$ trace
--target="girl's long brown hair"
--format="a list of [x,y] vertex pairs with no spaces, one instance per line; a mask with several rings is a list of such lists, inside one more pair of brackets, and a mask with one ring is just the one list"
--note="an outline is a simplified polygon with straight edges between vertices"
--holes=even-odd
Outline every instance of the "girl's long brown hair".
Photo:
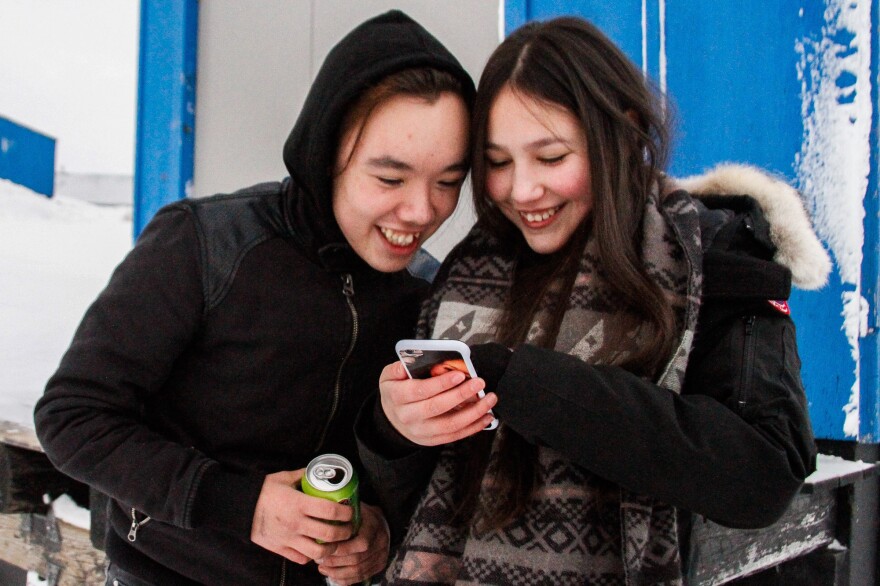
[[[490,57],[481,77],[474,108],[472,174],[474,202],[479,221],[501,239],[514,245],[518,260],[511,292],[496,323],[496,340],[510,347],[523,343],[542,299],[549,300],[551,317],[538,344],[553,349],[586,241],[592,230],[598,243],[599,265],[610,287],[639,323],[643,337],[641,349],[618,364],[639,375],[653,377],[672,351],[675,336],[673,310],[658,285],[649,278],[640,259],[642,214],[652,188],[662,176],[668,152],[668,134],[662,101],[640,70],[596,26],[577,18],[566,17],[523,26],[506,39]],[[487,142],[489,113],[496,97],[505,88],[545,103],[563,107],[579,121],[587,139],[593,204],[591,213],[562,250],[550,255],[539,255],[531,251],[517,228],[493,204],[486,191],[487,164],[484,149]],[[482,478],[486,475],[491,434],[478,434],[460,445],[465,456],[460,463],[464,481],[456,520],[465,523],[479,507],[481,530],[502,527],[524,512],[536,488],[536,448],[502,425],[498,461],[488,472],[498,504],[477,503]]]

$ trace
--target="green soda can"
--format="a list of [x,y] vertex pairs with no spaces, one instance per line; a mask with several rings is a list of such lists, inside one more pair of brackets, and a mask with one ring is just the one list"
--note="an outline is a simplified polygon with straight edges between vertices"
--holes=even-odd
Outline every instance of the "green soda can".
[[352,525],[352,536],[356,535],[361,525],[361,518],[358,488],[358,476],[348,459],[340,455],[334,454],[326,454],[315,457],[307,466],[301,482],[302,490],[305,494],[351,506],[353,510]]

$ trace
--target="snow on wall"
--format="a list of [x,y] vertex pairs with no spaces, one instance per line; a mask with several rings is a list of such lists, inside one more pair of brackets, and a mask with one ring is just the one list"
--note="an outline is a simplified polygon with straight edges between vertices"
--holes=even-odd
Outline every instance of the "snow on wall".
[[855,371],[855,379],[849,402],[844,408],[845,414],[844,434],[857,438],[859,427],[859,337],[865,335],[869,302],[861,295],[860,277],[862,261],[864,204],[870,169],[870,137],[872,110],[870,94],[870,0],[827,0],[824,15],[825,25],[819,38],[806,37],[796,41],[795,49],[799,56],[798,74],[801,85],[802,114],[804,121],[804,141],[795,163],[799,184],[820,236],[829,246],[834,256],[845,291],[842,297],[843,330],[851,347]]

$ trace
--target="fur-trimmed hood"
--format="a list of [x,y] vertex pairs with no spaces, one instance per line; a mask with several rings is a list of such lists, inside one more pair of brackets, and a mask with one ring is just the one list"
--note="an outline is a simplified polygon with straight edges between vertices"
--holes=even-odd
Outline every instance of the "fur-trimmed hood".
[[812,290],[820,288],[826,284],[832,265],[828,254],[815,233],[798,192],[786,182],[752,166],[737,164],[721,164],[703,174],[680,179],[673,179],[674,186],[687,191],[695,197],[726,195],[748,195],[757,202],[770,225],[770,236],[777,249],[774,260],[791,270],[793,284],[802,289]]

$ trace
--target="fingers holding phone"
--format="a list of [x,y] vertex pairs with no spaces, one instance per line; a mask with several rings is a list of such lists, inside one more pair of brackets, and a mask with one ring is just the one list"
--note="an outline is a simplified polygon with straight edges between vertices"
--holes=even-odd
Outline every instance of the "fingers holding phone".
[[484,394],[485,381],[476,377],[469,359],[469,349],[462,342],[443,340],[405,340],[398,343],[397,349],[401,362],[387,366],[379,380],[383,409],[394,427],[403,435],[419,445],[436,445],[456,441],[485,429],[494,429],[498,423],[490,411],[497,401],[495,393]]
[[498,400],[493,392],[480,398],[485,382],[481,379],[468,379],[460,372],[448,372],[436,377],[425,379],[399,379],[395,370],[402,369],[399,362],[386,367],[380,382],[380,398],[383,409],[392,425],[406,438],[420,445],[430,446],[453,442],[477,433],[488,426],[494,419],[489,412]]

